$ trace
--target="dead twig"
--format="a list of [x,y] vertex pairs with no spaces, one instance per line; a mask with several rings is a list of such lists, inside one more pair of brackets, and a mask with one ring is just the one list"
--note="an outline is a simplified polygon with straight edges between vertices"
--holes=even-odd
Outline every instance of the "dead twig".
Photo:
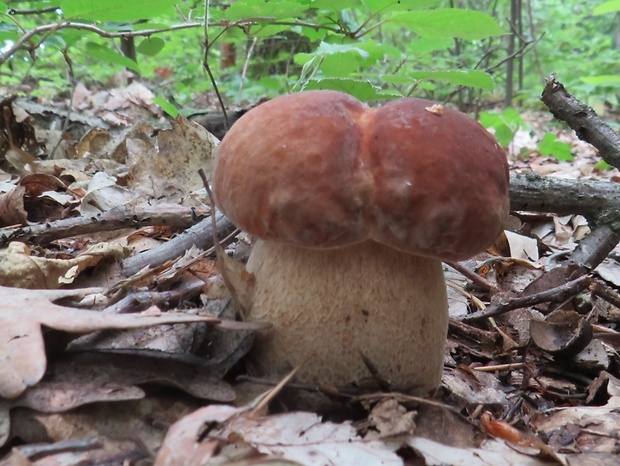
[[566,122],[576,133],[579,139],[588,142],[598,149],[601,156],[606,162],[615,167],[620,167],[620,135],[600,119],[594,110],[568,93],[562,83],[558,82],[553,74],[547,78],[541,98],[556,119]]
[[447,266],[448,265],[467,278],[471,281],[478,287],[486,291],[489,291],[493,293],[497,293],[502,290],[495,284],[486,279],[474,271],[469,269],[464,265],[460,263],[456,262],[447,262]]
[[607,224],[603,224],[593,230],[588,236],[581,240],[576,249],[572,252],[568,258],[569,263],[580,268],[583,273],[587,273],[598,266],[620,242],[620,231]]
[[[121,264],[124,274],[128,277],[133,275],[146,267],[154,268],[171,260],[181,256],[189,249],[193,246],[203,250],[210,249],[213,245],[212,234],[213,228],[211,222],[211,218],[206,218],[200,222],[169,241],[147,251],[130,257],[122,261]],[[218,212],[215,217],[218,237],[224,237],[229,235],[237,229],[226,217]]]
[[534,294],[519,297],[492,304],[483,311],[476,312],[459,319],[464,322],[472,322],[500,315],[511,310],[522,308],[546,302],[562,302],[574,296],[588,287],[592,280],[589,276],[584,275],[562,285]]
[[35,244],[44,245],[58,239],[104,231],[113,231],[126,228],[140,228],[146,226],[168,226],[182,228],[186,228],[197,223],[205,217],[207,213],[206,209],[187,208],[174,205],[160,205],[154,206],[145,205],[133,207],[120,206],[94,216],[85,216],[68,218],[46,223],[17,228],[5,229],[0,230],[0,246],[4,246],[13,241],[29,242]]
[[486,366],[473,367],[471,370],[481,372],[492,372],[509,370],[516,369],[521,369],[525,367],[526,363],[520,362],[518,363],[513,363],[501,364]]
[[598,297],[606,301],[616,307],[620,309],[620,296],[608,287],[602,284],[595,280],[590,287],[590,291],[593,295]]
[[451,332],[455,332],[479,342],[490,344],[496,344],[501,335],[497,333],[480,329],[477,327],[469,325],[457,319],[450,318],[449,321],[449,327]]

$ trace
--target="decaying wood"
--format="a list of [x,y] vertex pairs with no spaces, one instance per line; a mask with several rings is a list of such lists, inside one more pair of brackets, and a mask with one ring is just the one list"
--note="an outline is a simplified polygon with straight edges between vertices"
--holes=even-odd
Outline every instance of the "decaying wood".
[[[180,257],[193,246],[205,251],[213,246],[213,230],[211,218],[207,218],[190,228],[171,240],[157,247],[125,259],[121,263],[125,276],[129,277],[146,267],[156,267],[170,260]],[[236,230],[236,228],[225,216],[218,212],[216,216],[217,237],[223,238]]]
[[573,180],[542,176],[535,174],[527,174],[523,175],[512,175],[510,181],[510,193],[511,211],[525,211],[555,213],[560,215],[579,214],[596,221],[601,213],[609,211],[620,211],[620,184],[609,182],[585,180]]

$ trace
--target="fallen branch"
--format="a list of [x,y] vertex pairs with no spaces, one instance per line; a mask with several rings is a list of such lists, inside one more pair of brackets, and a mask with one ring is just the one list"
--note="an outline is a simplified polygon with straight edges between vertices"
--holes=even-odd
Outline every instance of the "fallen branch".
[[602,212],[613,211],[620,211],[620,183],[585,180],[572,180],[541,176],[534,174],[512,175],[510,181],[510,193],[511,211],[526,211],[556,213],[561,215],[574,214],[579,214],[596,221]]
[[174,205],[145,205],[133,207],[120,206],[94,216],[75,217],[24,227],[0,230],[0,246],[4,246],[13,241],[29,242],[34,244],[43,245],[55,240],[68,237],[105,231],[112,231],[127,228],[140,228],[146,226],[166,226],[186,228],[202,220],[208,213],[206,209],[187,208]]
[[[163,264],[168,261],[180,257],[193,246],[203,250],[207,250],[213,246],[213,231],[211,218],[206,218],[200,222],[169,241],[147,251],[137,254],[126,259],[121,262],[122,269],[126,277],[130,277],[146,267],[153,268]],[[224,237],[235,231],[236,227],[222,214],[218,212],[216,216],[217,237]]]
[[591,282],[591,278],[585,275],[559,286],[533,294],[504,300],[489,306],[484,310],[462,317],[460,320],[468,323],[500,315],[512,310],[527,307],[546,302],[562,302],[574,296],[585,289]]
[[579,138],[593,145],[599,152],[601,156],[606,162],[615,167],[620,168],[620,136],[616,132],[600,119],[594,110],[568,93],[561,82],[556,81],[555,76],[551,75],[547,80],[541,98],[556,119],[566,122],[576,133]]

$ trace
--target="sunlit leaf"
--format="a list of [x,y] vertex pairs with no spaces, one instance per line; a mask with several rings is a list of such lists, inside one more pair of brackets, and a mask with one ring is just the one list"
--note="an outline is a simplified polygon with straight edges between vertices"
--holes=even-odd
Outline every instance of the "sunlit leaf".
[[431,8],[436,6],[441,3],[441,0],[363,0],[363,4],[373,13],[378,12],[384,13],[392,11],[407,11],[413,9]]
[[482,12],[455,8],[411,11],[396,13],[391,20],[402,27],[409,29],[425,37],[436,38],[454,37],[469,40],[477,40],[506,34],[497,21],[491,16]]
[[355,7],[359,5],[359,0],[304,0],[303,3],[307,5],[308,8],[315,8],[321,10],[330,10],[336,12],[346,9]]
[[599,15],[603,14],[616,12],[620,11],[620,0],[610,0],[603,3],[594,8],[593,15]]
[[426,53],[439,50],[443,50],[447,49],[453,45],[453,40],[450,38],[419,38],[414,40],[409,44],[407,49],[410,54],[422,53]]
[[415,79],[441,80],[459,86],[464,86],[482,89],[489,91],[493,91],[494,87],[494,80],[488,73],[476,70],[448,70],[446,71],[422,71],[409,73],[410,76]]
[[397,98],[402,96],[395,93],[382,92],[380,89],[369,82],[364,80],[358,80],[343,78],[324,78],[326,79],[310,80],[304,88],[304,90],[335,90],[347,93],[362,101]]
[[97,43],[90,42],[86,44],[87,53],[90,57],[98,59],[103,62],[123,66],[139,73],[140,73],[140,66],[134,61],[116,52],[115,51]]
[[172,12],[177,0],[106,0],[102,1],[86,0],[61,0],[59,3],[65,19],[79,18],[84,20],[129,22],[144,19],[149,19],[167,12]]
[[292,1],[260,0],[238,0],[225,10],[222,17],[231,21],[237,21],[245,19],[280,19],[296,17],[301,15],[307,10],[307,6],[298,2]]
[[596,169],[602,171],[607,171],[613,169],[614,167],[606,162],[605,160],[601,160],[595,164],[594,167]]
[[170,117],[175,118],[179,115],[179,110],[171,103],[167,100],[161,97],[157,96],[153,97],[152,101],[164,110]]
[[383,55],[383,50],[380,45],[372,41],[347,44],[335,44],[322,42],[314,53],[297,53],[294,58],[295,62],[301,65],[307,65],[318,66],[326,75],[333,76],[344,76],[361,68],[369,66],[377,62]]

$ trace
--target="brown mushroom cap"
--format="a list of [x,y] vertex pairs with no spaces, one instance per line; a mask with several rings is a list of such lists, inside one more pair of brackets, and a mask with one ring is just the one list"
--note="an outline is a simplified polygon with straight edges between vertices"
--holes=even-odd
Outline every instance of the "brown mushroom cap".
[[313,248],[341,247],[369,239],[412,254],[451,260],[463,259],[483,250],[497,237],[508,214],[508,170],[505,155],[492,136],[476,121],[453,109],[435,106],[431,101],[409,98],[398,99],[376,109],[370,108],[349,95],[333,91],[309,91],[276,98],[253,109],[236,122],[220,144],[213,181],[216,201],[224,213],[240,228],[260,238]]

